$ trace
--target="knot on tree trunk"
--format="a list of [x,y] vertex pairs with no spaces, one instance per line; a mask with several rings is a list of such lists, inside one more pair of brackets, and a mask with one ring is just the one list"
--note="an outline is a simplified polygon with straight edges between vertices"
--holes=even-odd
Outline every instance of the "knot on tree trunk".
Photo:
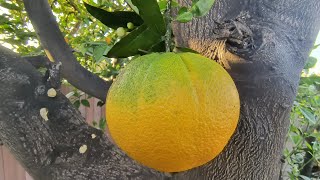
[[61,69],[60,71],[62,64],[62,62],[57,62],[59,63],[50,63],[50,64],[47,71],[46,75],[48,86],[53,87],[51,88],[59,89],[61,85],[61,77],[60,73]]
[[226,42],[226,46],[229,51],[236,54],[241,54],[247,52],[248,52],[254,48],[253,41],[253,33],[249,26],[247,25],[246,20],[250,18],[251,17],[247,14],[243,13],[234,19],[223,21],[225,22],[216,22],[215,26],[212,31],[213,33],[213,38],[219,40],[225,40]]

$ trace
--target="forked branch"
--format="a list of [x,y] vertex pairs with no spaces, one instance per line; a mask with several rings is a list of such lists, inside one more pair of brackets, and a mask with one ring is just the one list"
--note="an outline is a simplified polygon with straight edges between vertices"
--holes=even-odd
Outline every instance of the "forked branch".
[[42,46],[53,59],[56,62],[62,62],[61,71],[63,77],[68,80],[69,83],[88,94],[98,98],[103,101],[105,101],[107,92],[111,84],[110,82],[107,82],[87,70],[80,65],[72,53],[71,49],[65,41],[63,36],[60,30],[53,14],[47,0],[39,0],[35,1],[25,0],[24,1],[25,8],[36,32],[40,39]]

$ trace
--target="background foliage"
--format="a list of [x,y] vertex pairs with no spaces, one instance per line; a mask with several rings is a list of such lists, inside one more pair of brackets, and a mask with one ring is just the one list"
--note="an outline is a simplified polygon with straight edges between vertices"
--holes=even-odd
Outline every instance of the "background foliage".
[[[153,20],[145,16],[142,17],[144,24],[139,24],[140,20],[134,19],[135,26],[131,28],[127,27],[122,27],[126,34],[119,36],[118,29],[121,25],[107,27],[98,20],[89,14],[84,4],[81,0],[49,0],[50,3],[66,41],[73,49],[75,55],[80,63],[92,72],[107,80],[111,81],[115,78],[119,70],[127,64],[130,59],[126,58],[111,58],[106,56],[115,43],[123,39],[124,44],[133,41],[133,35],[127,35],[132,32],[136,33],[139,31],[148,32],[148,37],[155,35],[162,36],[165,32],[161,29],[153,29]],[[286,148],[283,155],[284,166],[282,175],[290,179],[320,179],[320,122],[319,118],[320,114],[320,77],[309,72],[309,69],[316,65],[317,59],[311,57],[305,67],[299,87],[299,92],[293,107],[290,120],[290,129],[287,137]],[[22,1],[18,0],[6,1],[8,0],[0,0],[0,42],[17,52],[25,56],[45,55],[24,10]],[[178,9],[178,15],[173,19],[182,22],[187,22],[191,20],[195,17],[201,17],[209,10],[204,7],[210,7],[214,2],[214,0],[197,0],[185,7],[180,5],[173,1],[172,6]],[[95,7],[109,12],[120,11],[139,11],[135,5],[135,1],[114,0],[110,1],[106,0],[87,0],[86,2],[92,6],[91,11],[88,9],[91,14],[98,11]],[[74,91],[67,95],[77,108],[81,105],[89,107],[90,103],[87,99],[83,99],[84,94],[75,88]],[[100,119],[95,121],[93,125],[104,129],[106,125],[104,119]],[[160,0],[158,3],[162,14],[165,10],[166,4],[166,0]],[[162,40],[159,42],[155,48],[163,48]],[[113,55],[120,54],[114,50]],[[320,47],[315,45],[315,49]]]
[[284,151],[284,159],[286,163],[284,166],[284,173],[287,173],[287,177],[291,179],[302,179],[306,180],[313,179],[320,179],[320,105],[320,76],[309,73],[309,69],[315,66],[317,59],[313,57],[310,57],[303,71],[296,99],[293,106],[290,118],[290,128],[287,137],[287,145]]

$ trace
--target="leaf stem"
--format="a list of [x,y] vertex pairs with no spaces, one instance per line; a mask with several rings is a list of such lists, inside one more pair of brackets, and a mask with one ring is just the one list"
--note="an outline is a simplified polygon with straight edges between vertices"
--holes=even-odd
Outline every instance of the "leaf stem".
[[171,33],[172,35],[171,19],[171,8],[172,0],[167,0],[167,2],[165,14],[166,27],[165,42],[166,52],[171,52],[171,46],[172,38]]

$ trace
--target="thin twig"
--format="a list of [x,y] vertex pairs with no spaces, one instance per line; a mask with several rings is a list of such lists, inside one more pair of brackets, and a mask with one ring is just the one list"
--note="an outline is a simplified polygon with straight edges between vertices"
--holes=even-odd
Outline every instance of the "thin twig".
[[165,15],[166,25],[165,43],[166,48],[166,52],[170,52],[171,50],[171,44],[172,40],[171,36],[172,32],[171,25],[171,1],[173,0],[168,0],[167,3]]
[[188,6],[191,6],[191,3],[185,0],[182,1]]

